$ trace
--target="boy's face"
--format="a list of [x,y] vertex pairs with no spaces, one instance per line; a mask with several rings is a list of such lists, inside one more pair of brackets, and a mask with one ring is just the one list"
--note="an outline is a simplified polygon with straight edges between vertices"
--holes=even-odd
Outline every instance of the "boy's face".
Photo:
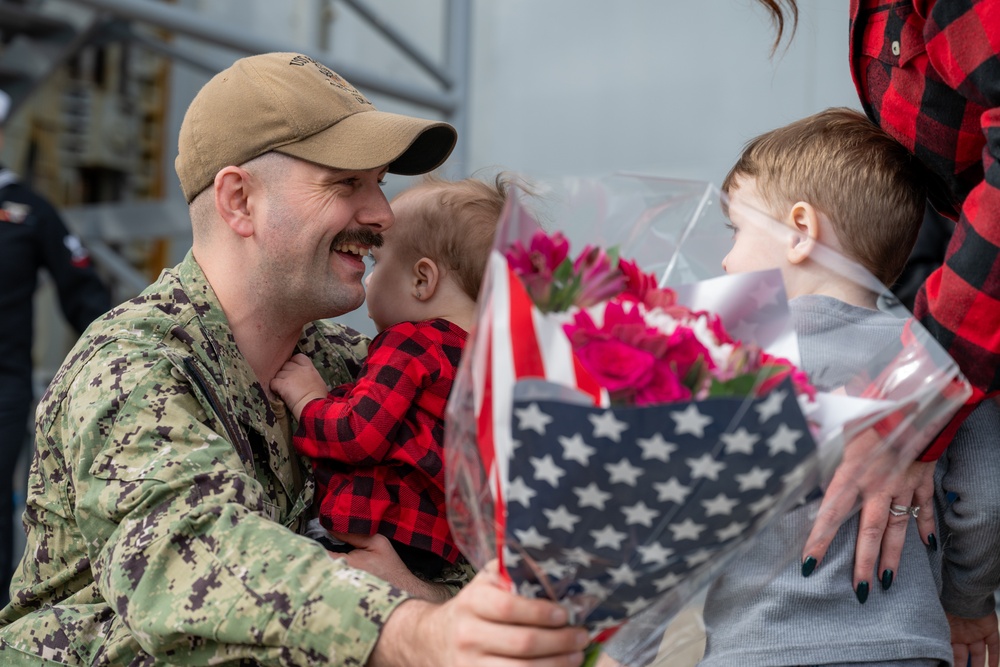
[[425,318],[418,301],[413,296],[415,277],[413,267],[416,259],[405,245],[406,234],[414,223],[413,206],[416,194],[405,192],[395,198],[391,204],[395,217],[395,224],[383,233],[384,242],[381,248],[371,248],[372,269],[365,281],[367,310],[379,332],[395,324],[406,321],[418,321]]
[[733,231],[733,246],[722,262],[723,269],[728,273],[738,273],[779,268],[784,269],[788,264],[783,240],[790,230],[774,220],[764,211],[768,209],[758,194],[754,178],[739,177],[729,192],[729,226]]

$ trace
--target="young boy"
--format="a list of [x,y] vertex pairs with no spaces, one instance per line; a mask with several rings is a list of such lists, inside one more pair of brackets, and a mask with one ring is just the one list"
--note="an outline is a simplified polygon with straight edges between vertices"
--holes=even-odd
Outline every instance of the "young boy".
[[384,243],[371,249],[372,269],[366,281],[367,309],[379,332],[369,346],[368,356],[357,380],[329,391],[306,356],[294,355],[270,384],[289,407],[300,424],[293,440],[298,452],[315,459],[320,524],[331,533],[370,535],[379,533],[390,539],[403,561],[414,572],[431,578],[460,556],[449,530],[446,515],[443,461],[444,412],[469,329],[473,323],[478,293],[507,191],[506,180],[501,175],[492,185],[472,178],[454,182],[430,179],[398,195],[391,203],[396,221],[383,235]]
[[[802,366],[818,388],[830,390],[844,385],[884,352],[898,347],[904,320],[879,309],[878,294],[866,272],[850,269],[852,259],[886,286],[901,272],[918,230],[927,197],[920,168],[906,150],[859,113],[846,109],[830,109],[757,137],[749,143],[724,182],[735,241],[722,266],[728,272],[781,268],[800,348]],[[857,514],[841,527],[821,564],[806,580],[797,558],[820,501],[803,504],[776,521],[708,590],[704,613],[708,636],[703,666],[890,665],[902,667],[929,667],[952,663],[949,627],[941,604],[980,608],[999,582],[998,533],[986,517],[994,516],[998,507],[996,476],[966,464],[965,452],[978,452],[982,467],[1000,468],[994,439],[1000,430],[1000,411],[989,401],[966,422],[951,446],[944,483],[966,503],[962,514],[978,513],[985,518],[978,525],[962,524],[963,547],[977,552],[961,554],[963,566],[951,564],[947,538],[942,540],[946,583],[957,577],[968,585],[963,591],[945,590],[939,600],[939,561],[933,544],[925,547],[911,522],[897,573],[888,568],[857,581],[854,572]],[[956,515],[953,504],[940,515],[943,538]],[[870,583],[878,579],[884,591],[869,598]],[[853,581],[855,596],[846,589]]]

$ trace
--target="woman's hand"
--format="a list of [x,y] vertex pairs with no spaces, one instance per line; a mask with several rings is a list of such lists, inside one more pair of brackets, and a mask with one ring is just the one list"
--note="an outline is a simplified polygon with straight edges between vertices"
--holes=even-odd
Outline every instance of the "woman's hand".
[[802,573],[806,577],[820,564],[837,532],[861,500],[860,523],[855,555],[854,589],[860,603],[866,601],[874,582],[869,581],[878,561],[880,585],[886,590],[890,587],[898,569],[910,517],[915,516],[922,541],[932,549],[936,549],[933,508],[933,477],[935,462],[914,462],[898,471],[892,458],[898,454],[893,451],[877,452],[877,445],[869,443],[853,443],[847,447],[821,502],[817,518],[803,550]]

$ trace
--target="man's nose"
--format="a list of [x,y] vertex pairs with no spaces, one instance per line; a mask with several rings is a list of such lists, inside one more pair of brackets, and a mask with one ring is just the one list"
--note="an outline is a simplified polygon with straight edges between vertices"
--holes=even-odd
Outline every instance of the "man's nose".
[[372,191],[356,214],[357,223],[374,227],[376,232],[383,232],[394,224],[394,214],[381,188],[377,188]]

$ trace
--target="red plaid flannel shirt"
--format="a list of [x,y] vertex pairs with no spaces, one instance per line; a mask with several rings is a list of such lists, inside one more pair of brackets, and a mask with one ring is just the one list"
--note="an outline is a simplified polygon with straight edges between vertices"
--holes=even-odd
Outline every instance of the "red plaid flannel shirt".
[[[946,252],[945,264],[929,277],[917,295],[914,314],[951,355],[974,386],[974,395],[947,432],[947,436],[979,401],[1000,391],[1000,164],[996,163],[1000,152],[1000,0],[851,0],[850,47],[852,73],[864,110],[879,125],[914,153],[927,167],[945,180],[951,192],[951,202],[931,198],[937,209],[958,219],[955,232]],[[950,437],[944,437],[922,458],[931,459],[940,454]]]
[[448,527],[445,502],[443,456],[444,412],[467,335],[465,331],[446,320],[400,323],[384,330],[372,342],[357,381],[337,387],[325,400],[314,400],[304,407],[293,444],[300,453],[315,459],[321,522],[330,531],[369,535],[380,533],[394,541],[435,553],[453,564],[460,554]]

